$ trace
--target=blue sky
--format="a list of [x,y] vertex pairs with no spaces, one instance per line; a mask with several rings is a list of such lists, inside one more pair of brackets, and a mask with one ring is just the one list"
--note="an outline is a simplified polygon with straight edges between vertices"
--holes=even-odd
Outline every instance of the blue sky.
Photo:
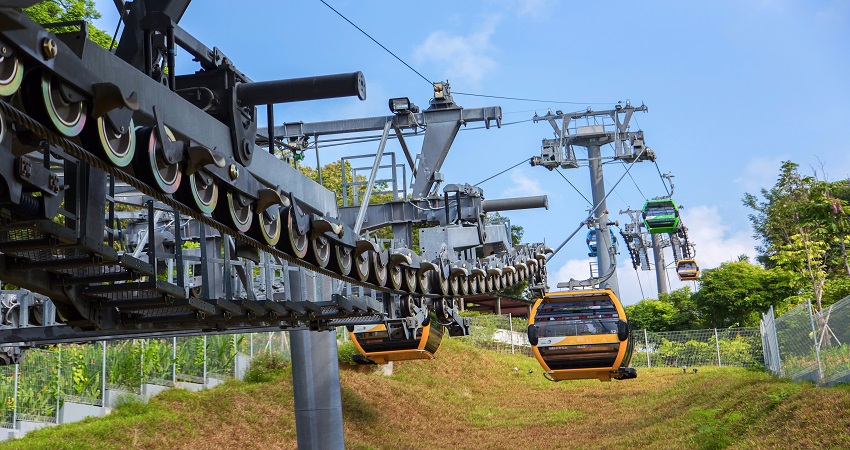
[[[497,0],[442,3],[327,0],[334,7],[431,80],[449,80],[453,91],[553,101],[546,104],[455,95],[455,101],[463,107],[502,106],[505,122],[521,122],[498,129],[461,131],[443,168],[447,182],[474,184],[540,152],[540,141],[552,135],[548,124],[529,121],[535,112],[612,108],[617,101],[645,102],[650,112],[637,115],[633,127],[645,131],[647,144],[657,153],[659,170],[674,174],[675,194],[703,269],[714,267],[741,254],[755,255],[755,243],[741,196],[774,184],[782,160],[799,162],[802,170],[834,181],[850,177],[846,103],[850,95],[850,2],[843,0],[806,1],[754,0],[700,2],[649,1],[641,2],[591,2]],[[365,72],[368,100],[340,99],[277,106],[276,122],[330,120],[388,114],[387,98],[405,96],[424,108],[432,94],[429,84],[316,0],[293,2],[204,0],[192,3],[180,25],[207,45],[218,47],[255,81],[357,71]],[[514,212],[507,215],[526,230],[526,240],[559,245],[587,214],[588,204],[557,173],[524,165],[481,185],[487,198],[549,194],[550,210]],[[623,208],[639,209],[647,198],[665,194],[654,164],[639,163],[608,198],[613,220],[628,221],[616,213]],[[587,277],[589,260],[582,231],[550,263],[550,282]],[[653,272],[634,272],[623,253],[618,259],[621,296],[627,305],[656,294]],[[329,148],[321,153],[322,162],[376,150],[376,143],[365,146]],[[118,18],[111,0],[98,0],[101,28],[113,31]],[[591,193],[587,168],[562,171],[587,198]],[[606,165],[605,177],[609,189],[624,172],[623,165]],[[387,151],[401,151],[393,142]],[[683,284],[672,280],[673,289]]]

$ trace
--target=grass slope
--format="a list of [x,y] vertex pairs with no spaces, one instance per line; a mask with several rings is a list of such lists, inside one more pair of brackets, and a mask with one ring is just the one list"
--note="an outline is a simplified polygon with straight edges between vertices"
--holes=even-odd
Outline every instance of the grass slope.
[[[685,375],[677,369],[641,370],[637,380],[605,383],[590,381],[552,383],[543,379],[536,361],[522,356],[502,355],[472,348],[455,340],[447,340],[434,361],[397,363],[393,377],[347,370],[341,371],[346,443],[349,448],[625,448],[850,448],[850,386],[817,389],[806,383],[791,383],[754,371],[707,367]],[[230,382],[212,390],[194,393],[172,389],[144,404],[132,403],[120,407],[107,417],[35,431],[21,440],[0,444],[0,449],[199,449],[206,448],[261,449],[296,448],[291,376],[287,370],[271,381],[259,383]]]

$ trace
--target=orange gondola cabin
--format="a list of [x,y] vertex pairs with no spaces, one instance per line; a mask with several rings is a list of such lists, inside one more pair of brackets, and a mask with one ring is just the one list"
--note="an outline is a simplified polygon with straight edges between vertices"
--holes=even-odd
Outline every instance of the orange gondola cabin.
[[534,355],[545,371],[544,376],[553,381],[584,379],[597,379],[604,381],[633,378],[637,376],[635,369],[629,367],[633,346],[628,323],[623,306],[611,289],[550,292],[534,304],[529,319],[528,335]]
[[409,338],[401,322],[390,322],[386,324],[362,325],[356,325],[350,333],[350,337],[361,355],[376,364],[386,364],[391,361],[396,361],[426,359],[432,359],[440,346],[446,329],[430,317],[423,326],[417,327]]

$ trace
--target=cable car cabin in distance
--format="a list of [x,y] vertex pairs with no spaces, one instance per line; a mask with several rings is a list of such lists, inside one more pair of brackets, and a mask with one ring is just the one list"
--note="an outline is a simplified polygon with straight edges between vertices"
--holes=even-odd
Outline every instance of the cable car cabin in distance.
[[[586,242],[589,250],[588,257],[596,257],[598,249],[597,234],[599,229],[594,227],[589,229],[586,238]],[[615,253],[618,245],[617,239],[613,231],[609,228],[611,239],[612,246],[615,248]]]
[[691,259],[682,259],[677,262],[676,268],[677,274],[680,280],[685,281],[695,280],[699,278],[699,267],[695,260]]
[[630,337],[630,329],[623,307],[612,290],[595,290],[551,292],[535,302],[530,315],[528,333],[533,353],[545,371],[544,376],[553,381],[584,379],[595,379],[603,380],[636,378],[637,372],[629,366],[634,344]]
[[408,337],[403,324],[399,322],[391,322],[387,324],[363,325],[357,325],[349,330],[351,339],[362,356],[366,359],[366,363],[385,364],[391,361],[426,359],[432,359],[440,346],[446,329],[430,317],[424,325],[415,329],[413,337]]
[[651,234],[670,233],[675,233],[680,225],[679,211],[677,206],[673,199],[648,200],[645,204],[642,210],[642,216],[646,227]]

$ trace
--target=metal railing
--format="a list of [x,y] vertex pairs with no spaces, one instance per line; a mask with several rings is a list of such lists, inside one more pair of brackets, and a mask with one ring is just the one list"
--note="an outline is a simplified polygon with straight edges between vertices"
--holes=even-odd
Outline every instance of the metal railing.
[[195,389],[213,385],[240,375],[238,365],[244,371],[252,356],[264,352],[279,353],[289,359],[290,351],[288,336],[282,332],[186,336],[167,338],[106,341],[86,344],[62,344],[49,347],[28,350],[19,364],[0,367],[0,429],[16,429],[20,421],[43,423],[59,423],[63,421],[61,410],[69,403],[93,406],[114,406],[108,398],[120,395],[144,395],[159,392],[162,388],[174,386]]

